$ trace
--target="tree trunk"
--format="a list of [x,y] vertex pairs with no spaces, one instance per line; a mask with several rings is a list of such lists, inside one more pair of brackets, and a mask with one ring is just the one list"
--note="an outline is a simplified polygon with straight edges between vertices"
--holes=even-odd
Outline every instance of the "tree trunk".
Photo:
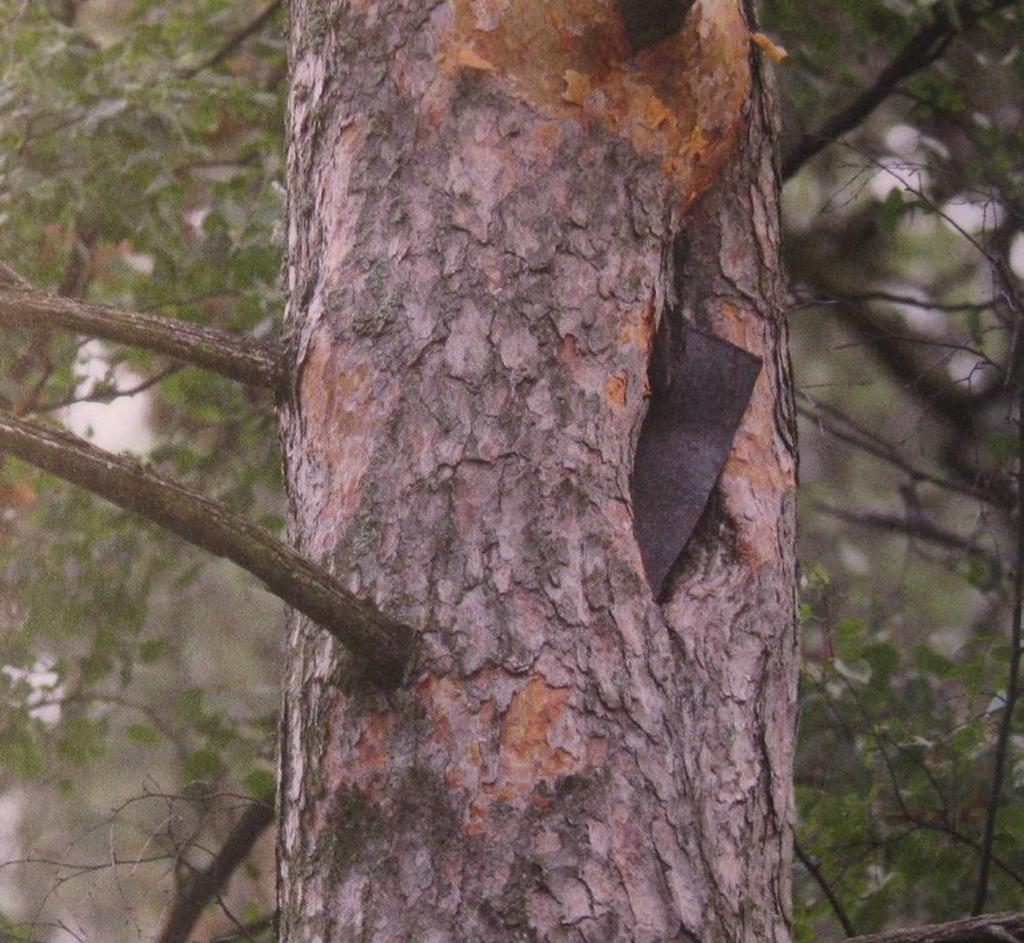
[[[794,445],[779,286],[777,188],[770,103],[739,0],[699,0],[679,33],[634,54],[615,0],[292,0],[289,180],[289,329],[296,358],[293,399],[281,412],[293,540],[356,592],[416,629],[421,639],[410,681],[387,693],[361,678],[333,639],[303,618],[294,619],[281,743],[280,931],[284,941],[482,941],[788,941],[791,787],[797,657],[794,605]],[[719,484],[658,605],[646,582],[631,522],[630,471],[646,403],[648,359],[658,323],[678,319],[764,357],[763,370]]]

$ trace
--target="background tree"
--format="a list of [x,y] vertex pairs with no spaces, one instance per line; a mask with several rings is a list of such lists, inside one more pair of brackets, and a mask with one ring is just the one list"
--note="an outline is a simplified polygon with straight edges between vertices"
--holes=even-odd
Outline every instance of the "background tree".
[[[797,878],[797,931],[805,938],[1020,906],[1019,749],[1006,702],[1014,697],[1017,509],[1013,361],[1019,245],[1019,10],[1010,2],[904,5],[766,3],[766,29],[791,52],[780,69],[786,115],[784,216],[803,430],[806,673],[798,796],[802,815]],[[81,937],[136,938],[161,925],[170,933],[197,903],[230,935],[251,918],[266,927],[268,875],[222,880],[267,815],[240,815],[241,793],[265,795],[270,766],[280,625],[271,602],[220,566],[202,565],[179,544],[8,459],[4,463],[4,696],[5,830],[18,829],[23,857],[62,862],[5,868],[9,915],[43,937],[57,920]],[[257,12],[206,1],[174,5],[89,3],[5,4],[1,258],[49,290],[266,336],[279,304],[282,52],[276,3]],[[147,403],[129,441],[149,451],[150,465],[275,527],[280,509],[269,395],[121,346],[79,348],[62,334],[7,333],[2,351],[5,402],[21,415],[49,415],[71,398]],[[112,424],[78,406],[63,420],[109,437]],[[46,802],[47,819],[26,814]]]

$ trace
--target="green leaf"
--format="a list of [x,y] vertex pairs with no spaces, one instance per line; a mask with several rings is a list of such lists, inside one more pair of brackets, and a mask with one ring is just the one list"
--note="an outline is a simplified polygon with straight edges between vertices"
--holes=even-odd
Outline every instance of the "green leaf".
[[954,677],[956,673],[956,667],[950,659],[942,655],[930,646],[923,644],[913,647],[913,657],[916,667],[925,674],[939,678],[946,679]]
[[62,733],[57,746],[59,754],[77,765],[83,765],[104,756],[107,727],[105,720],[91,718],[85,715],[74,715],[63,720]]
[[205,695],[201,689],[193,688],[182,693],[177,699],[175,707],[175,713],[178,720],[186,724],[196,724],[206,716],[205,705]]
[[31,734],[27,726],[19,724],[16,726],[12,724],[0,733],[0,765],[16,775],[28,778],[39,776],[43,770],[42,754],[39,746]]
[[162,638],[147,639],[139,643],[138,650],[140,662],[144,664],[151,664],[159,660],[163,655],[166,649],[166,640]]
[[159,734],[153,727],[145,724],[131,724],[126,729],[126,734],[128,738],[136,742],[144,744],[154,744],[159,742]]
[[868,661],[861,659],[847,662],[840,658],[836,657],[832,663],[838,673],[849,680],[861,684],[866,684],[872,679],[872,667]]
[[273,797],[276,790],[276,778],[270,770],[258,768],[251,771],[245,778],[245,786],[251,795],[259,799],[267,799]]
[[891,234],[895,231],[907,206],[902,190],[898,187],[893,187],[888,193],[879,210],[877,217],[880,228],[884,231]]
[[225,765],[219,752],[209,748],[201,748],[190,753],[183,763],[182,772],[185,783],[210,782],[219,778],[225,770]]

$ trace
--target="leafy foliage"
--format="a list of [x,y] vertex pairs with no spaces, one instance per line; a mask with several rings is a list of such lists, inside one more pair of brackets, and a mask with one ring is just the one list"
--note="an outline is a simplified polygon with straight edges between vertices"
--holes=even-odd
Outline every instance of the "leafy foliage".
[[[8,459],[0,467],[0,594],[4,632],[0,636],[0,783],[21,783],[61,811],[38,834],[23,833],[24,845],[59,860],[67,850],[64,835],[86,833],[72,857],[105,847],[104,834],[87,831],[140,791],[166,797],[132,805],[109,820],[110,837],[119,854],[131,855],[144,845],[163,851],[131,877],[144,901],[130,920],[158,918],[161,895],[148,888],[171,860],[205,861],[199,847],[215,848],[231,822],[232,795],[265,797],[271,787],[277,659],[282,637],[280,607],[226,568],[212,565],[176,540],[103,503]],[[0,258],[40,286],[55,292],[173,316],[259,336],[275,333],[281,310],[283,51],[279,28],[266,28],[212,68],[199,68],[253,16],[246,6],[211,0],[172,4],[69,1],[55,4],[0,2]],[[169,474],[277,530],[283,518],[272,402],[229,381],[146,354],[34,331],[11,331],[0,346],[0,403],[17,413],[45,417],[85,432],[92,424]],[[115,939],[126,907],[116,897],[92,899],[92,932]],[[16,886],[27,899],[69,879],[59,868],[44,882],[29,868]],[[86,887],[82,877],[61,894],[73,914]],[[124,430],[90,404],[117,404]],[[260,917],[269,905],[266,890],[249,883]]]
[[[813,11],[800,1],[765,4],[765,14],[795,60],[782,74],[788,121],[784,149],[791,153],[829,117],[881,88],[880,104],[787,183],[784,208],[794,307],[792,321],[802,435],[805,658],[798,784],[799,843],[804,861],[797,870],[800,939],[817,939],[843,922],[860,934],[890,926],[960,917],[976,910],[1020,909],[1024,901],[1020,710],[1014,712],[1005,749],[999,747],[1011,675],[1011,628],[1019,601],[1016,552],[1022,518],[1017,480],[1021,413],[1013,363],[1022,317],[1020,284],[1024,269],[1024,206],[1021,202],[1019,95],[1023,7],[1016,3],[836,3]],[[925,29],[945,23],[948,28],[898,85],[881,86],[885,71]],[[1008,773],[993,806],[993,787],[1000,768]],[[982,860],[992,872],[979,902]],[[985,834],[991,823],[995,840],[987,850]]]
[[[998,722],[1004,693],[998,688],[1008,669],[1009,653],[987,629],[951,654],[933,641],[906,647],[887,630],[885,616],[862,605],[863,618],[836,614],[854,608],[820,566],[805,581],[803,610],[806,652],[802,700],[802,746],[797,773],[801,822],[798,840],[833,880],[850,918],[860,933],[877,930],[908,910],[908,902],[935,921],[958,918],[971,911],[978,867],[977,849],[984,824]],[[992,910],[1017,908],[1024,885],[1024,818],[1019,813],[1022,782],[1018,779],[1005,792],[996,845],[997,864],[992,896]],[[799,938],[816,939],[816,919],[829,915],[829,904],[808,881]]]

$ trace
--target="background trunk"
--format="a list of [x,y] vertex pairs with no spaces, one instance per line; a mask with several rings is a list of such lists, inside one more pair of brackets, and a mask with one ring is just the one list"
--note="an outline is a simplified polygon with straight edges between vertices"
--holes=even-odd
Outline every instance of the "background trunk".
[[[286,941],[787,941],[792,760],[796,678],[793,533],[794,457],[777,262],[778,232],[771,120],[737,0],[704,0],[690,12],[683,33],[631,59],[616,6],[608,0],[425,3],[293,0],[290,123],[289,324],[297,357],[296,398],[281,416],[295,540],[300,549],[423,635],[416,670],[407,686],[386,695],[354,677],[330,636],[295,619],[281,744],[281,932]],[[765,365],[724,475],[660,606],[651,600],[632,533],[628,475],[645,404],[647,362],[658,319],[677,316],[765,358]]]

